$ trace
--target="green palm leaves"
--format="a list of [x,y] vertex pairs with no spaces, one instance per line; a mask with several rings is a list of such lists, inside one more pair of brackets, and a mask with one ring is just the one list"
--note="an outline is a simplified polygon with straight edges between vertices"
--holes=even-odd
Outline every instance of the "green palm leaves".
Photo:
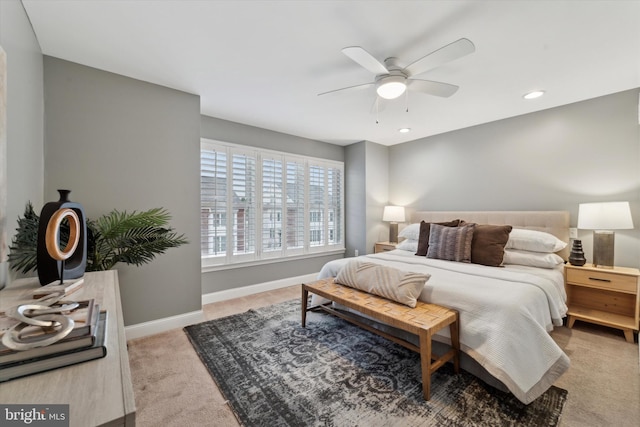
[[30,201],[26,206],[23,218],[18,218],[18,225],[17,232],[13,239],[9,255],[10,268],[15,271],[20,271],[23,275],[36,270],[37,262],[37,242],[39,217],[35,212]]
[[167,249],[188,243],[183,234],[179,235],[167,226],[171,216],[165,209],[155,208],[147,211],[127,213],[115,210],[93,222],[89,220],[88,227],[93,231],[93,246],[88,243],[88,250],[92,252],[93,257],[88,255],[87,271],[109,270],[114,267],[117,263],[121,262],[138,266],[152,261],[156,255],[164,253]]

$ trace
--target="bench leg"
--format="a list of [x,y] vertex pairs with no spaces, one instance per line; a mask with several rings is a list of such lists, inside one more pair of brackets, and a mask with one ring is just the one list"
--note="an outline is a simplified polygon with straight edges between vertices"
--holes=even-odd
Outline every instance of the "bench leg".
[[302,327],[305,328],[306,326],[306,316],[307,312],[308,296],[309,293],[304,284],[302,286],[302,294],[301,315],[301,319]]
[[431,357],[432,347],[431,334],[429,330],[420,330],[419,337],[422,376],[423,392],[423,396],[426,401],[430,400],[430,390],[431,368]]
[[460,355],[459,332],[459,316],[460,315],[456,314],[456,320],[450,326],[451,343],[454,351],[454,370],[457,375],[459,373],[460,361]]

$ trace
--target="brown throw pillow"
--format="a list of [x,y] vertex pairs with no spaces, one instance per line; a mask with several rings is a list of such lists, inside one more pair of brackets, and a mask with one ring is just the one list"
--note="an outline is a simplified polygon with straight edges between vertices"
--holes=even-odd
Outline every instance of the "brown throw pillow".
[[471,259],[471,247],[474,231],[476,224],[471,223],[461,227],[448,227],[435,224],[431,225],[427,258],[446,260],[459,262],[470,263]]
[[[420,256],[426,256],[428,251],[429,243],[430,228],[431,224],[421,220],[420,227],[419,238],[418,243],[418,247],[417,251],[415,255]],[[458,227],[461,220],[457,219],[455,220],[446,222],[432,223],[434,224],[440,225],[448,227]]]
[[504,256],[504,249],[512,229],[511,225],[497,225],[477,224],[474,230],[471,251],[471,263],[496,267],[502,265]]

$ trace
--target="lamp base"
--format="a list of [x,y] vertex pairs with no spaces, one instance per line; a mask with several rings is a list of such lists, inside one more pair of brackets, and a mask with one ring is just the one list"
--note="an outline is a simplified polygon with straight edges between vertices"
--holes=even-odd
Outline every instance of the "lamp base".
[[613,231],[604,231],[598,230],[594,231],[593,250],[593,266],[601,268],[614,268],[614,256],[615,234]]
[[392,222],[390,224],[389,238],[389,242],[392,243],[398,243],[398,223]]

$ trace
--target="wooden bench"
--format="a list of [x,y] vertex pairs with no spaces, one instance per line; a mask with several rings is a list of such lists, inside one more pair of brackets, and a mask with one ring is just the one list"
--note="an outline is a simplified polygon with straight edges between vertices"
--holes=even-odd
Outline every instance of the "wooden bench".
[[[306,328],[306,313],[311,310],[320,309],[349,321],[364,329],[388,339],[420,354],[424,400],[430,400],[430,379],[432,374],[449,360],[453,360],[455,372],[459,373],[459,324],[457,311],[444,307],[419,301],[414,309],[410,307],[361,291],[335,283],[333,278],[327,278],[308,284],[302,284],[302,326]],[[309,308],[308,303],[309,292],[313,293],[352,309],[391,326],[419,336],[419,346],[377,329],[359,320],[354,316],[347,313],[333,309],[330,303]],[[432,335],[448,325],[450,329],[452,348],[440,357],[434,357],[432,353]]]

